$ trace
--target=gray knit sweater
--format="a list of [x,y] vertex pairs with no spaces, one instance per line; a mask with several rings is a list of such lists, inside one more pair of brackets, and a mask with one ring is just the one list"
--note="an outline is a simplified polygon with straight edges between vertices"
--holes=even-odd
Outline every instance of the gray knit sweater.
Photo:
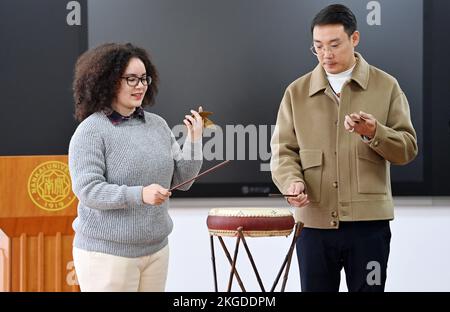
[[[149,255],[163,248],[168,242],[168,236],[174,226],[168,212],[168,201],[158,206],[144,204],[142,198],[142,187],[155,183],[167,188],[197,175],[202,165],[202,141],[196,143],[186,142],[181,150],[166,122],[159,116],[145,112],[145,120],[134,118],[114,126],[104,113],[99,112],[91,115],[80,124],[71,138],[69,149],[69,166],[73,190],[79,200],[78,215],[72,225],[75,231],[74,246],[81,249],[132,258]],[[189,189],[190,185],[186,185],[183,190]]]

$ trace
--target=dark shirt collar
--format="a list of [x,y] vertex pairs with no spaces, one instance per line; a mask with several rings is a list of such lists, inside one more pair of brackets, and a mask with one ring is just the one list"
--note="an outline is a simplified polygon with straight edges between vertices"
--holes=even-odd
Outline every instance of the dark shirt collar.
[[137,118],[145,122],[145,117],[144,110],[141,106],[135,109],[135,111],[129,116],[124,116],[112,109],[103,110],[105,114],[112,123],[113,125],[117,125],[122,123],[133,118]]

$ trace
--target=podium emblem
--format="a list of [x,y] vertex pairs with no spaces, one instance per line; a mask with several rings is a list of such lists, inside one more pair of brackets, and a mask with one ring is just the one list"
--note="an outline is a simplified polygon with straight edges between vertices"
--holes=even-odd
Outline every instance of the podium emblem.
[[71,185],[71,181],[67,164],[59,161],[50,161],[42,163],[33,170],[28,180],[28,192],[31,199],[39,208],[48,211],[58,211],[66,208],[75,200],[75,196],[72,191]]

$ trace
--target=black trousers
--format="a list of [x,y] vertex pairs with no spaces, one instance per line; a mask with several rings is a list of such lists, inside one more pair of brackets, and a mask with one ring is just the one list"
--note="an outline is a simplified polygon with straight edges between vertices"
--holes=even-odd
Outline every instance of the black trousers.
[[296,244],[297,254],[300,272],[300,278],[302,291],[309,292],[338,292],[340,283],[340,273],[343,267],[346,275],[347,288],[351,292],[383,292],[385,286],[387,266],[390,249],[391,232],[388,220],[376,221],[340,222],[339,229],[322,229],[304,228]]

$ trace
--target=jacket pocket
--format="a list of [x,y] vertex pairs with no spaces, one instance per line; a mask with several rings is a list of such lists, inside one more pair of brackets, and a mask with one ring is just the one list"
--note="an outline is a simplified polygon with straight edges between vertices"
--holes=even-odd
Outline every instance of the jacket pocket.
[[320,150],[300,150],[300,157],[303,174],[306,185],[306,191],[308,195],[308,199],[312,202],[320,202],[321,196],[321,188],[323,165],[323,152]]
[[359,193],[380,194],[386,194],[387,183],[386,182],[386,160],[375,152],[369,147],[362,143],[358,144],[356,152],[357,152],[357,173],[358,191]]

